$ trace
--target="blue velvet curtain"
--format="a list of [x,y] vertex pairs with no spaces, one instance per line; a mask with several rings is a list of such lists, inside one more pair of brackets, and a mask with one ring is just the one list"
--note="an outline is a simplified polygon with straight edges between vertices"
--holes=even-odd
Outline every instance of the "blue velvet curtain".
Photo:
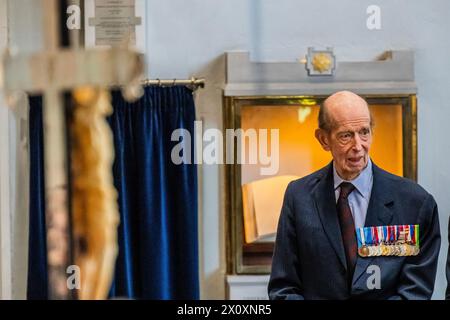
[[[113,166],[114,182],[119,194],[118,198],[121,222],[118,229],[119,249],[115,277],[110,293],[111,297],[142,299],[199,299],[198,258],[197,183],[196,164],[187,164],[175,165],[171,159],[172,148],[180,142],[171,140],[172,132],[177,129],[186,129],[191,135],[190,145],[193,156],[195,109],[192,91],[182,86],[176,87],[146,87],[144,96],[138,101],[131,104],[124,101],[119,92],[112,92],[114,113],[108,120],[113,132],[116,158]],[[30,100],[30,126],[31,160],[30,191],[31,195],[30,212],[30,239],[28,296],[32,299],[46,298],[45,273],[39,274],[45,267],[45,244],[42,155],[42,127],[40,110],[40,101]],[[33,134],[40,135],[41,139],[31,138]]]
[[42,104],[42,98],[38,96],[29,97],[30,108],[29,113],[29,141],[30,163],[29,194],[29,238],[28,271],[28,280],[27,295],[28,299],[47,299],[47,270],[46,247],[45,214],[44,156],[43,137]]

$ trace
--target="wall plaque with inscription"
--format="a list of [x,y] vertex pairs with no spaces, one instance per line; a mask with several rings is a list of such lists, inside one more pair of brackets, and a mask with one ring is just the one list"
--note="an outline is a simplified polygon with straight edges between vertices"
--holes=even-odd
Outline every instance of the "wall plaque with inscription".
[[117,46],[126,43],[132,45],[136,45],[136,26],[142,23],[141,17],[135,17],[135,0],[95,0],[95,17],[89,19],[89,25],[95,27],[95,45],[106,45]]

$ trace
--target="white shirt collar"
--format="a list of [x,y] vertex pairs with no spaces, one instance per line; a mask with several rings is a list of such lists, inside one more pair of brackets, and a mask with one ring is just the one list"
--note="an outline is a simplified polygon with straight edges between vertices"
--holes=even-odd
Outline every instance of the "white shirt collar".
[[333,165],[334,185],[334,191],[338,188],[342,182],[349,182],[353,184],[358,191],[364,198],[368,200],[370,198],[371,186],[373,179],[372,163],[370,157],[367,166],[362,171],[356,178],[350,181],[342,179],[337,172],[333,161]]

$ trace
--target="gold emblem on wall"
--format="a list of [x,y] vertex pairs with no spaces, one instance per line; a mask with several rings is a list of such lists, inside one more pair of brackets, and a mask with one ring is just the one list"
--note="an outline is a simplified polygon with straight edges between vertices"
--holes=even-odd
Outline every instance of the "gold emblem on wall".
[[316,50],[313,48],[308,48],[308,53],[306,57],[306,67],[309,76],[326,76],[333,75],[335,70],[336,63],[332,48],[328,48],[325,50]]
[[312,64],[314,69],[315,70],[321,73],[322,73],[330,69],[332,63],[330,58],[329,55],[328,55],[324,53],[318,53],[313,56]]

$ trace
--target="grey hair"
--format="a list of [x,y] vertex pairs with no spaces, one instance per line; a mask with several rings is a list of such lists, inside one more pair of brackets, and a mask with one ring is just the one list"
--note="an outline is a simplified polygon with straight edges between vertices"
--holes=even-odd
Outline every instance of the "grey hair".
[[318,117],[318,124],[319,128],[323,130],[328,132],[331,131],[333,124],[328,114],[328,112],[326,112],[325,103],[326,102],[322,102],[320,105]]

